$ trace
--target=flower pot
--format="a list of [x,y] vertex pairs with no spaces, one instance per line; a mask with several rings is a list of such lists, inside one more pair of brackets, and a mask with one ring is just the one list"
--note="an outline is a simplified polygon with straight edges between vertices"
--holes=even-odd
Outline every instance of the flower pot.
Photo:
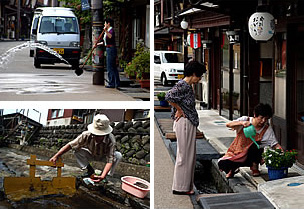
[[141,88],[150,88],[150,80],[139,80],[139,82],[141,86]]
[[273,180],[277,179],[286,178],[288,174],[288,167],[283,167],[279,169],[274,168],[270,167],[268,167],[268,172],[269,180]]
[[168,107],[169,105],[167,101],[165,100],[161,101],[160,102],[160,106],[164,107]]

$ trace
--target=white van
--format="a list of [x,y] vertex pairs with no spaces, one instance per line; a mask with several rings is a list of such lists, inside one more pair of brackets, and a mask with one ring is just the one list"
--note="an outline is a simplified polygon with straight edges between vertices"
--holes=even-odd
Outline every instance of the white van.
[[154,51],[154,79],[156,80],[160,80],[163,86],[168,85],[169,82],[174,83],[184,77],[184,58],[182,53],[181,52],[173,51]]
[[[79,68],[80,50],[80,33],[78,21],[72,9],[68,8],[58,7],[44,7],[35,9],[34,17],[32,22],[31,35],[31,40],[37,43],[43,44],[47,46],[55,51],[71,64],[73,69]],[[43,50],[38,48],[33,48],[35,49],[30,49],[30,55],[34,56],[34,65],[36,68],[40,68],[42,64],[51,64],[63,62],[60,59]]]

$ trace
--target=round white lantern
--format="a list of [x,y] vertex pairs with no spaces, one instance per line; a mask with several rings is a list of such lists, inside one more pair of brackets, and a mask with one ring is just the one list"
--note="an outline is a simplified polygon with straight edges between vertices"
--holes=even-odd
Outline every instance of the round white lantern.
[[187,22],[184,20],[182,20],[181,25],[182,29],[184,29],[184,30],[188,28],[188,22]]
[[262,41],[266,41],[270,39],[273,36],[275,28],[274,18],[270,13],[264,12],[259,12],[252,14],[248,22],[249,32],[251,36],[254,40]]

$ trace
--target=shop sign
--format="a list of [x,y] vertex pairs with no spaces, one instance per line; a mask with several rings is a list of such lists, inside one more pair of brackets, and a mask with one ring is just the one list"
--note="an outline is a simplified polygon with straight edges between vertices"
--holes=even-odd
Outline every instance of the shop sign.
[[230,44],[232,44],[239,43],[240,39],[239,34],[237,31],[226,31],[226,34]]
[[259,12],[252,14],[251,17],[250,16],[248,24],[250,36],[255,40],[262,41],[267,41],[273,36],[275,28],[274,19],[274,18],[270,13],[264,12]]
[[88,0],[81,0],[82,11],[89,10],[90,8],[90,6]]

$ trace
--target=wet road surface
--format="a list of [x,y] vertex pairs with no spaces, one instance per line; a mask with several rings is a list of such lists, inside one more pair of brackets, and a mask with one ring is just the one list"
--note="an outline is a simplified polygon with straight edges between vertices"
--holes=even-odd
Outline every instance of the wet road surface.
[[[21,101],[19,100],[31,101],[37,100],[44,101],[69,101],[73,100],[80,101],[126,101],[135,100],[130,96],[116,89],[109,89],[99,85],[92,85],[93,77],[93,73],[86,71],[80,76],[76,76],[76,75],[69,65],[64,64],[46,65],[42,65],[42,68],[36,69],[33,64],[33,58],[29,56],[29,49],[27,48],[17,52],[14,56],[10,56],[11,62],[6,66],[0,66],[0,101]],[[0,57],[6,50],[25,42],[0,42]]]

